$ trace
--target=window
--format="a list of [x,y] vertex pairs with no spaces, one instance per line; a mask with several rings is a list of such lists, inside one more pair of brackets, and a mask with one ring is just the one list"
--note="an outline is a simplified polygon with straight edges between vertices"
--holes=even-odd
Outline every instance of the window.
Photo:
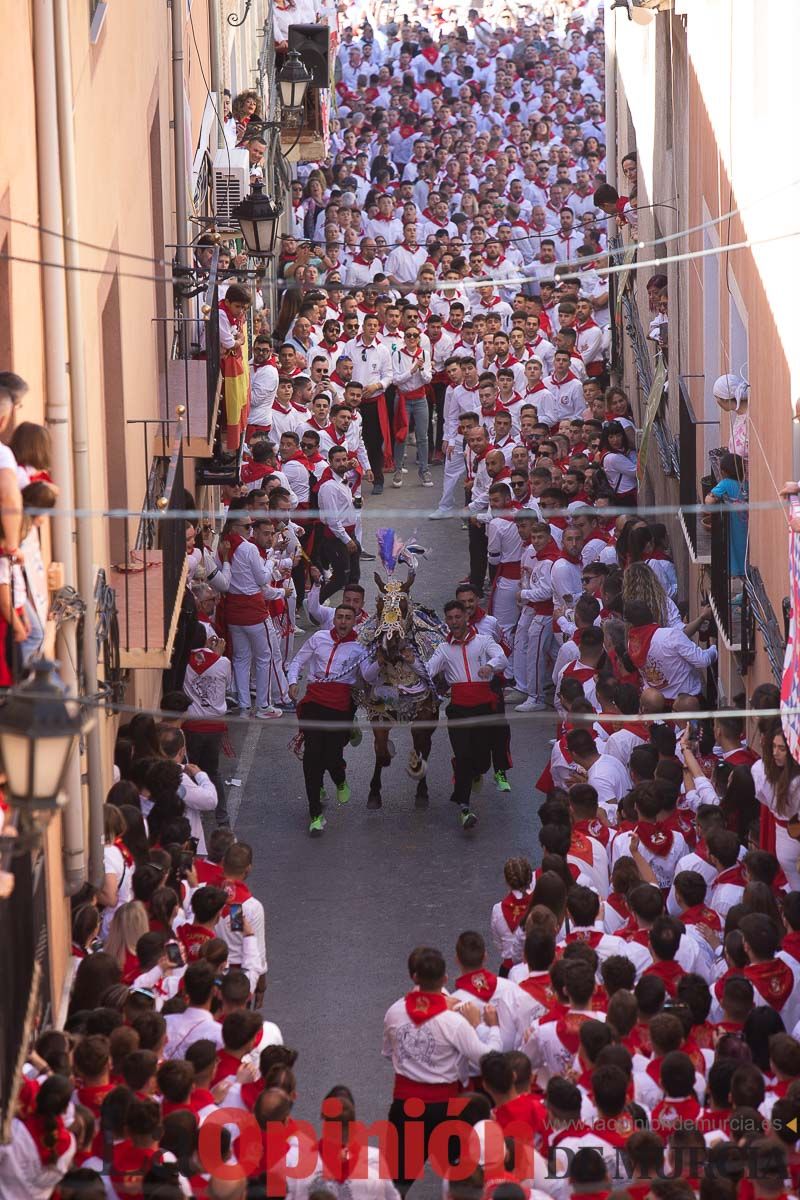
[[107,9],[107,4],[106,0],[89,0],[90,34],[90,41],[93,45],[98,42],[105,20]]

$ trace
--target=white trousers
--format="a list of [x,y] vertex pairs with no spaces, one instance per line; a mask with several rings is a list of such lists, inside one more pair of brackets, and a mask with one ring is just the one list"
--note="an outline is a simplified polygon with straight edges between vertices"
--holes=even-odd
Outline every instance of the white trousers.
[[507,642],[511,645],[514,629],[520,617],[520,608],[517,601],[520,585],[519,580],[501,577],[492,586],[490,594],[488,609],[489,614],[496,618]]
[[[439,506],[440,510],[449,510],[463,507],[463,487],[461,483],[466,471],[463,455],[453,453],[449,458],[445,457],[443,475],[443,491]],[[460,498],[457,494],[460,487],[462,492]]]
[[519,688],[529,696],[540,701],[544,699],[544,691],[549,679],[549,672],[554,650],[554,638],[552,626],[552,615],[539,615],[531,607],[525,607],[522,612],[515,632],[513,660],[515,680]]
[[286,679],[282,666],[280,654],[271,619],[254,625],[229,625],[232,641],[232,667],[238,703],[244,710],[251,707],[250,690],[251,670],[255,674],[256,704],[259,709],[269,707],[271,693],[275,700],[284,700],[286,696]]
[[776,825],[776,856],[787,878],[791,891],[800,890],[800,872],[798,868],[798,861],[800,857],[800,841],[789,836],[788,831],[779,825]]

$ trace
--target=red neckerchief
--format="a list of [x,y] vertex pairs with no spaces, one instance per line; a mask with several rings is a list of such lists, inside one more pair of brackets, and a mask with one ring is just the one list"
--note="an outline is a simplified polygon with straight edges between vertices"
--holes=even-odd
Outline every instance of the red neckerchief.
[[686,973],[679,963],[673,961],[656,962],[645,970],[643,974],[656,976],[663,980],[668,995],[672,998],[676,996],[678,982]]
[[343,637],[340,637],[332,627],[329,631],[331,638],[335,645],[337,645],[357,641],[357,635],[354,628],[351,631]]
[[602,822],[599,818],[595,818],[576,821],[573,824],[573,834],[578,833],[588,838],[593,838],[598,841],[607,848],[610,837],[609,827]]
[[545,545],[541,551],[536,552],[535,557],[538,561],[557,561],[560,557],[560,551],[554,539],[551,538]]
[[253,896],[244,881],[236,880],[232,880],[224,878],[221,886],[228,896],[228,901],[222,911],[222,916],[227,917],[230,912],[230,905],[237,903],[242,905]]
[[679,919],[686,925],[694,925],[701,923],[708,925],[708,927],[718,933],[721,932],[722,927],[720,919],[718,914],[704,904],[700,904],[684,909],[680,914]]
[[663,1099],[654,1108],[652,1116],[652,1124],[654,1131],[665,1137],[676,1127],[695,1122],[700,1112],[700,1105],[695,1096],[692,1096],[675,1100],[671,1099]]
[[565,1015],[557,1020],[555,1028],[556,1035],[567,1051],[574,1055],[578,1051],[580,1043],[579,1036],[579,1031],[583,1023],[593,1018],[590,1013],[568,1011]]
[[331,439],[335,445],[340,446],[344,444],[346,439],[347,431],[340,433],[336,430],[332,423],[324,427],[324,431]]
[[746,888],[748,882],[744,876],[742,864],[738,863],[733,866],[722,871],[715,878],[712,885],[715,887],[720,884],[726,884]]
[[[627,1112],[624,1111],[616,1117],[611,1119],[599,1119],[595,1126],[593,1126],[591,1132],[616,1149],[623,1150],[631,1136],[636,1130],[633,1120]],[[585,1194],[581,1194],[581,1200],[584,1200]],[[593,1196],[597,1193],[589,1193]],[[606,1195],[609,1193],[600,1193]]]
[[432,1018],[439,1015],[447,1010],[447,999],[442,993],[418,992],[409,992],[405,998],[405,1006],[407,1014],[415,1025],[420,1026]]
[[121,852],[126,867],[132,867],[134,864],[133,856],[121,837],[118,837],[114,839],[113,845]]
[[509,929],[512,933],[518,928],[526,912],[530,901],[531,892],[524,892],[521,897],[514,896],[513,892],[509,892],[507,896],[501,901],[501,911]]
[[636,832],[642,842],[652,854],[660,858],[668,857],[674,842],[674,835],[665,822],[652,822],[639,820],[636,825]]
[[629,732],[645,742],[649,742],[650,738],[650,728],[647,723],[642,722],[628,721],[617,727],[618,731],[621,729]]
[[790,967],[781,959],[776,959],[770,962],[747,965],[743,972],[766,1002],[777,1011],[781,1010],[794,989],[794,975]]
[[186,923],[178,928],[176,936],[185,950],[186,957],[189,962],[199,959],[201,949],[204,944],[215,937],[214,932],[201,925]]
[[593,929],[578,929],[568,933],[565,940],[567,945],[576,942],[581,942],[589,945],[592,949],[596,949],[602,939],[605,935],[604,931]]
[[462,645],[466,645],[477,636],[477,631],[474,625],[470,625],[465,636],[462,638],[457,638],[452,632],[448,633],[446,640],[449,644]]
[[617,931],[617,935],[629,941],[635,941],[646,948],[649,948],[649,931],[641,928],[636,924],[633,914],[629,922]]
[[569,849],[569,854],[592,866],[594,862],[594,856],[591,842],[585,834],[579,831],[573,826],[572,838]]
[[552,982],[549,973],[545,971],[536,973],[521,981],[518,986],[528,995],[542,1005],[545,1009],[550,1010],[556,1003],[556,996],[552,986]]
[[71,1144],[71,1136],[61,1116],[55,1118],[54,1129],[49,1119],[46,1126],[44,1117],[37,1113],[33,1113],[23,1119],[23,1123],[34,1142],[42,1165],[48,1166],[54,1164],[69,1150]]
[[455,984],[456,989],[465,990],[484,1002],[490,1001],[497,988],[497,976],[490,971],[482,968],[464,974],[456,979]]
[[645,664],[653,637],[660,627],[657,623],[630,628],[628,635],[628,654],[631,660],[637,668],[642,669]]

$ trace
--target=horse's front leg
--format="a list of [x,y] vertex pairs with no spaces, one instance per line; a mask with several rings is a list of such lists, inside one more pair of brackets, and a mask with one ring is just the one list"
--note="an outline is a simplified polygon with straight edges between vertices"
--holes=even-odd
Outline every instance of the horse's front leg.
[[[415,807],[422,808],[427,807],[429,796],[426,773],[432,744],[433,728],[429,726],[411,726],[413,749],[413,758],[416,759],[417,768],[422,773],[418,775],[415,769],[414,774],[418,779],[415,797]],[[432,714],[425,719],[432,719]]]
[[381,780],[383,767],[390,765],[390,758],[388,746],[389,734],[388,727],[377,727],[373,727],[375,754],[375,765],[370,785],[367,807],[371,809],[376,809],[382,807]]

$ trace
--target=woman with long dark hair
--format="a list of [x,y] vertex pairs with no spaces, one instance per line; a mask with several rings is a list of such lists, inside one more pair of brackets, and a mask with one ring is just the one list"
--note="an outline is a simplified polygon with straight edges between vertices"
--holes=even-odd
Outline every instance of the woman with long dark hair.
[[107,989],[121,981],[121,969],[115,958],[103,950],[82,959],[76,971],[67,1017],[72,1017],[76,1012],[89,1011],[98,1006],[99,999]]
[[763,736],[762,752],[763,757],[753,765],[752,771],[757,799],[770,813],[775,823],[775,853],[786,875],[791,890],[800,890],[800,872],[797,865],[800,854],[800,841],[789,834],[789,826],[800,814],[800,765],[793,758],[787,746],[780,719],[776,718]]
[[611,486],[618,504],[625,507],[635,507],[638,493],[637,466],[637,453],[631,446],[626,428],[619,422],[615,420],[610,422],[604,427],[600,440],[600,462]]

